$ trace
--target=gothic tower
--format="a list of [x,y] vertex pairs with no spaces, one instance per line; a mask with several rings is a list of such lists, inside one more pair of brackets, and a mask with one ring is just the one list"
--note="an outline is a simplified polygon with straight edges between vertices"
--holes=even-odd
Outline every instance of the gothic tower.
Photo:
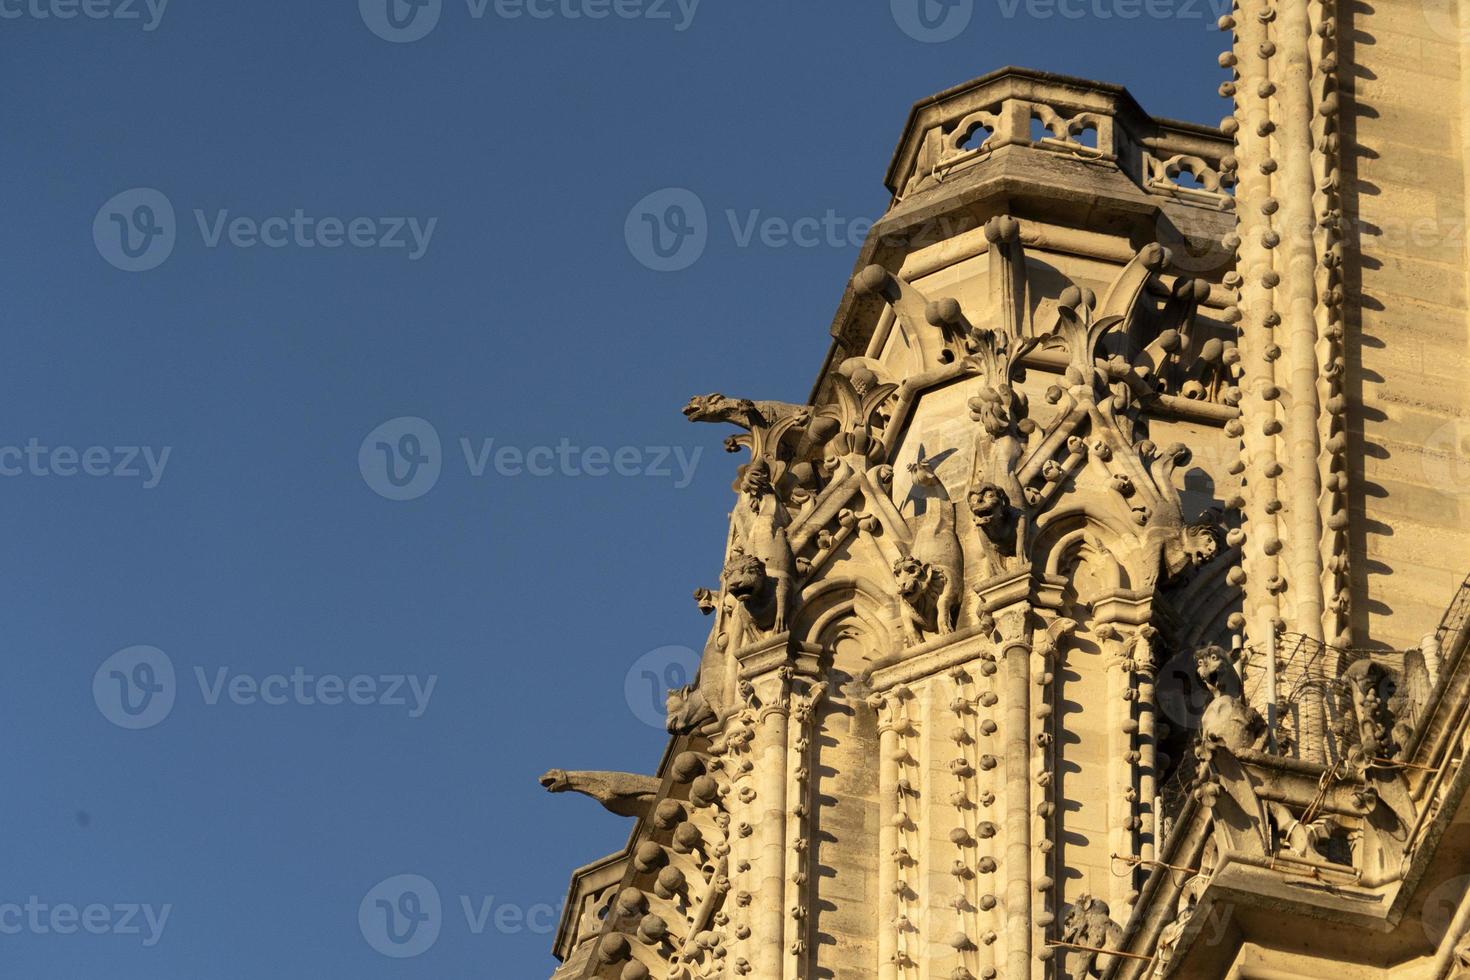
[[1470,396],[1455,380],[1466,363],[1465,126],[1470,103],[1470,4],[1244,0],[1221,23],[1233,112],[1218,129],[1149,117],[1121,87],[1006,67],[915,105],[886,178],[893,202],[866,242],[832,325],[833,345],[806,404],[699,396],[684,409],[689,419],[736,427],[730,524],[718,584],[695,594],[713,623],[696,684],[669,697],[670,747],[654,775],[552,772],[546,784],[589,794],[636,821],[627,848],[576,871],[556,946],[558,978],[844,980],[1470,977],[1470,814],[1462,812],[1470,731],[1466,571],[1470,561],[1464,452]]

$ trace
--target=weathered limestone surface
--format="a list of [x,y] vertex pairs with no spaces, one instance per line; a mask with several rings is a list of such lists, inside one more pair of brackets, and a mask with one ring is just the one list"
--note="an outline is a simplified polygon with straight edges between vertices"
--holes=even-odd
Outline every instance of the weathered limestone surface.
[[1349,265],[1349,285],[1359,297],[1349,324],[1358,334],[1350,379],[1362,406],[1352,433],[1362,443],[1354,459],[1360,467],[1362,516],[1355,548],[1357,607],[1354,625],[1366,640],[1389,646],[1413,645],[1464,574],[1470,551],[1470,394],[1463,382],[1470,342],[1467,329],[1466,116],[1466,39],[1470,18],[1453,3],[1379,4],[1343,7],[1344,56],[1358,66],[1345,75],[1343,136],[1349,147],[1344,159],[1345,212],[1359,239]]
[[[1460,6],[1242,0],[1224,22],[1233,112],[1219,130],[1149,118],[1121,88],[1010,67],[920,102],[911,114],[886,178],[894,202],[863,248],[831,328],[833,346],[806,404],[700,395],[684,409],[690,420],[735,426],[729,537],[697,599],[713,620],[698,681],[669,697],[670,748],[653,776],[550,771],[548,789],[586,793],[636,822],[627,848],[577,871],[555,949],[563,978],[978,980],[1034,978],[1435,978],[1470,975],[1470,817],[1462,759],[1470,738],[1470,590],[1456,590],[1470,560],[1466,444],[1466,245],[1442,229],[1463,224],[1467,184]],[[1429,216],[1443,238],[1416,238],[1409,216]]]

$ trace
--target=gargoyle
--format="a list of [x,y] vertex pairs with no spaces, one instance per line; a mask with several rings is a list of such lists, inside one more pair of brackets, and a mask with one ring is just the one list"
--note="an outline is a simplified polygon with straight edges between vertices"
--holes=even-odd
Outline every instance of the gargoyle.
[[1175,587],[1187,583],[1195,570],[1209,563],[1226,549],[1224,532],[1218,520],[1219,511],[1211,511],[1203,515],[1196,522],[1186,525],[1175,534],[1165,539],[1163,548],[1161,584],[1166,587]]
[[709,704],[699,685],[695,684],[681,688],[669,690],[666,697],[667,721],[667,729],[672,735],[687,734],[719,720],[715,708]]
[[620,816],[641,818],[646,815],[658,791],[659,781],[656,777],[617,772],[585,771],[569,772],[554,768],[541,776],[539,782],[551,793],[573,792],[588,796],[596,800],[612,813]]
[[690,421],[733,424],[745,430],[747,434],[731,436],[726,442],[727,451],[736,452],[743,446],[750,448],[753,461],[767,456],[772,463],[782,461],[778,481],[783,483],[783,493],[790,489],[789,482],[810,490],[820,482],[819,468],[823,446],[841,429],[838,421],[817,414],[811,406],[775,401],[759,401],[729,398],[719,393],[693,397],[682,412]]
[[760,427],[767,428],[784,419],[811,412],[811,407],[776,401],[759,401],[729,398],[719,393],[712,393],[707,395],[693,397],[683,410],[683,414],[691,421],[700,422],[733,424],[748,430]]
[[1211,698],[1200,720],[1202,741],[1211,748],[1222,747],[1233,752],[1262,749],[1267,739],[1266,725],[1260,714],[1245,701],[1242,681],[1230,656],[1220,647],[1212,645],[1197,650],[1194,655],[1196,673]]
[[1120,948],[1123,936],[1121,927],[1112,921],[1108,903],[1087,894],[1082,894],[1074,901],[1063,919],[1061,935],[1062,942],[1090,948],[1074,950],[1070,952],[1071,975],[1080,978],[1104,976],[1116,957],[1095,952],[1100,949],[1115,950]]
[[1385,667],[1368,658],[1355,661],[1343,672],[1342,683],[1350,696],[1352,707],[1357,723],[1359,765],[1365,765],[1376,759],[1391,759],[1397,754],[1398,746],[1394,737],[1395,720],[1389,709],[1389,703],[1396,687],[1394,675]]
[[1360,764],[1367,764],[1374,760],[1393,760],[1398,758],[1410,740],[1432,687],[1421,651],[1413,650],[1405,654],[1403,672],[1398,672],[1368,658],[1355,661],[1343,671],[1341,683],[1350,697],[1352,710],[1357,722],[1358,750],[1361,755]]
[[1016,552],[1015,529],[1017,511],[1008,493],[996,483],[983,482],[978,484],[969,492],[967,499],[976,526],[995,548],[999,555],[1012,558]]
[[954,614],[957,604],[959,589],[943,570],[912,557],[897,559],[893,567],[893,571],[901,604],[906,640],[911,645],[921,642],[924,631],[946,635],[953,631]]
[[945,635],[953,632],[958,616],[963,583],[964,561],[962,548],[955,526],[955,504],[948,499],[941,482],[934,472],[932,461],[921,458],[908,468],[914,477],[916,494],[926,507],[919,519],[909,554],[897,560],[893,565],[907,642],[912,645],[921,641],[923,631]]
[[[761,562],[763,577],[771,579],[774,607],[770,630],[782,633],[787,627],[789,598],[793,591],[796,562],[786,532],[789,517],[772,484],[769,466],[764,458],[757,458],[749,465],[742,483],[742,495],[751,516],[744,527],[744,554]],[[751,594],[747,591],[744,596],[736,596],[749,610]],[[748,567],[739,580],[748,580],[752,569]]]
[[757,636],[764,630],[782,631],[785,625],[784,590],[780,582],[768,575],[766,563],[757,557],[737,549],[723,570],[721,579],[725,594],[737,604],[732,611],[739,628],[738,632],[743,642]]

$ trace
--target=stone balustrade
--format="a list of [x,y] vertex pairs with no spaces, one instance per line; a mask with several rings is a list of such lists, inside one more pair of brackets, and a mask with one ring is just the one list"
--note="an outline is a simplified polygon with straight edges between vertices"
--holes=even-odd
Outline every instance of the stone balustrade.
[[1233,208],[1234,161],[1232,141],[1217,129],[1147,116],[1124,88],[1044,73],[1007,68],[919,103],[911,115],[908,129],[889,173],[889,186],[899,201],[939,185],[986,161],[1003,148],[1019,146],[1121,169],[1146,192],[1221,211]]

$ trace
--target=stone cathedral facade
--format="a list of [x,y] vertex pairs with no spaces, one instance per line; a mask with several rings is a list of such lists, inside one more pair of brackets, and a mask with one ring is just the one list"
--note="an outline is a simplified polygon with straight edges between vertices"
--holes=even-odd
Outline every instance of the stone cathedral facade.
[[648,775],[551,771],[545,786],[588,794],[635,822],[626,848],[576,870],[556,946],[556,980],[883,980],[1440,978],[1470,976],[1469,661],[1470,500],[1466,206],[1470,175],[1470,4],[1433,0],[1239,0],[1223,29],[1222,90],[1235,108],[1218,128],[1152,118],[1120,87],[1009,67],[917,103],[886,175],[892,206],[866,242],[831,326],[832,346],[807,403],[700,395],[684,409],[690,420],[727,426],[732,488],[728,538],[696,600],[712,621],[697,682],[669,697],[669,750]]

